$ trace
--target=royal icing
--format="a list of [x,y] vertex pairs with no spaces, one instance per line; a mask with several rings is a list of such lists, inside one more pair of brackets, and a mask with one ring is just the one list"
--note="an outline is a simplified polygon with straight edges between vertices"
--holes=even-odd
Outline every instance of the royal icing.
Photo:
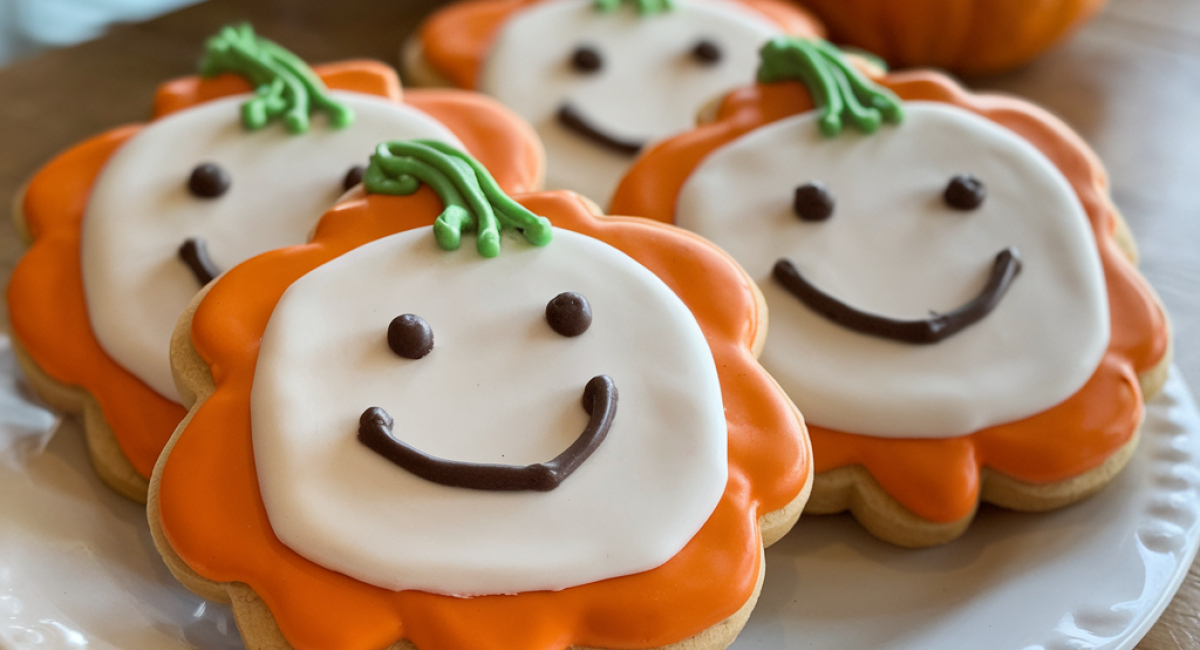
[[[282,633],[296,647],[372,650],[405,638],[421,648],[495,647],[541,650],[566,647],[658,647],[686,639],[724,621],[748,605],[761,570],[758,517],[796,502],[812,466],[801,422],[791,405],[750,352],[760,334],[754,286],[722,252],[698,237],[641,219],[598,219],[584,201],[565,193],[520,196],[520,202],[534,213],[619,249],[658,276],[688,307],[702,331],[718,373],[727,435],[728,481],[713,513],[677,555],[652,570],[563,589],[463,599],[416,591],[391,591],[355,580],[306,560],[276,538],[261,499],[255,448],[251,444],[251,395],[262,335],[283,292],[303,275],[359,246],[398,231],[430,225],[444,206],[432,192],[422,190],[411,196],[369,196],[346,201],[322,219],[312,243],[250,259],[216,281],[191,322],[196,351],[218,371],[213,393],[197,406],[161,464],[157,497],[163,530],[173,549],[193,570],[211,581],[247,583],[267,602]],[[594,294],[594,324],[575,340],[561,339],[566,346],[582,343],[602,325],[601,294]],[[376,340],[387,356],[386,329],[395,312],[381,311]],[[511,236],[497,260],[475,260],[482,265],[500,262],[526,245]],[[528,327],[546,328],[544,300],[536,306]],[[636,502],[607,501],[609,509],[636,507]],[[432,361],[442,349],[436,340],[432,352],[414,365]],[[351,410],[347,435],[353,437],[358,414]],[[579,409],[578,396],[572,405],[555,404],[564,412]],[[454,255],[477,255],[466,245]],[[477,341],[495,342],[489,329]],[[597,458],[591,458],[577,470],[584,473]],[[560,490],[584,475],[569,477]]]
[[[777,121],[752,132],[711,153],[691,174],[680,193],[675,222],[709,238],[729,251],[757,279],[771,310],[773,324],[761,359],[813,424],[843,431],[890,437],[951,437],[1019,419],[1054,406],[1079,390],[1095,370],[1109,342],[1108,303],[1097,248],[1081,205],[1060,171],[1026,141],[1007,130],[959,108],[931,102],[909,102],[903,125],[882,128],[871,136],[849,131],[834,139],[821,135],[812,112]],[[982,295],[1001,258],[1011,249],[1021,262],[990,312],[937,343],[920,345],[868,334],[832,320],[797,298],[772,271],[778,260],[789,260],[814,287],[853,307],[895,319],[923,319],[952,311]],[[818,179],[837,200],[832,215],[822,222],[798,220],[791,202],[796,186]],[[949,208],[942,196],[949,180],[964,171],[987,182],[987,202],[969,213]]]
[[[167,354],[175,321],[202,284],[178,253],[188,238],[202,238],[216,270],[224,270],[263,251],[304,242],[319,216],[344,192],[342,180],[350,168],[364,163],[379,140],[394,137],[427,137],[458,144],[458,139],[434,118],[412,107],[359,93],[336,92],[332,95],[355,111],[355,124],[339,129],[331,128],[323,117],[315,115],[311,131],[295,136],[277,124],[252,133],[241,126],[240,107],[249,96],[233,96],[209,102],[153,122],[122,146],[108,163],[93,188],[83,225],[82,260],[89,316],[99,342],[110,355],[164,397],[177,400]],[[209,199],[195,196],[186,185],[193,168],[205,162],[218,164],[231,178],[226,193]]]
[[[549,0],[533,4],[510,16],[497,35],[479,76],[478,88],[510,107],[534,124],[547,149],[547,187],[577,190],[597,201],[606,202],[622,175],[642,145],[691,127],[702,105],[751,76],[757,64],[757,47],[783,30],[778,24],[737,3],[720,0],[679,0],[672,9],[641,15],[633,6],[621,6],[607,12],[597,8],[592,0]],[[594,68],[574,64],[582,50],[594,56]],[[625,149],[598,143],[599,134],[629,145]],[[716,61],[703,57],[704,43],[720,52]],[[575,122],[570,126],[559,116],[566,109]],[[589,126],[596,134],[584,135]]]
[[[287,290],[271,317],[258,358],[251,403],[257,473],[273,530],[285,544],[317,563],[379,587],[468,595],[554,590],[654,568],[678,552],[710,515],[726,483],[726,430],[720,390],[710,351],[690,311],[657,277],[616,249],[590,238],[560,229],[550,245],[536,248],[510,235],[500,256],[486,261],[467,245],[451,253],[438,248],[428,227],[369,243],[307,274]],[[551,492],[486,492],[438,485],[397,467],[356,440],[360,415],[367,407],[381,407],[395,419],[394,436],[428,455],[465,462],[519,465],[549,461],[571,445],[590,420],[580,403],[584,386],[596,375],[609,375],[621,394],[608,437],[574,473]],[[388,323],[401,312],[417,314],[429,324],[436,344],[427,356],[412,361],[398,357],[386,345]],[[567,289],[587,294],[595,318],[582,336],[565,338],[546,323],[545,303]]]
[[[100,346],[89,320],[81,270],[81,231],[90,193],[110,158],[145,126],[131,125],[106,132],[66,150],[41,169],[28,184],[21,211],[34,243],[15,268],[7,293],[14,334],[43,371],[60,383],[81,387],[94,397],[123,454],[139,475],[148,478],[165,443],[187,411],[173,398],[164,397],[115,360]],[[527,191],[541,184],[543,152],[531,128],[497,103],[481,95],[455,90],[421,90],[404,93],[403,101],[448,127],[470,151],[495,170],[496,182],[508,191]],[[246,80],[231,74],[211,78],[185,77],[160,85],[155,102],[154,119],[161,120],[205,103],[252,90]],[[401,88],[393,70],[381,63],[366,61],[348,61],[318,66],[315,70],[329,87],[401,102]]]
[[[954,106],[987,119],[1030,143],[1062,173],[1084,209],[1101,260],[1109,306],[1110,340],[1101,362],[1087,382],[1065,401],[1029,417],[950,438],[887,438],[849,433],[814,425],[810,427],[818,474],[840,468],[862,465],[892,499],[919,517],[934,522],[958,522],[971,515],[978,505],[984,467],[1019,481],[1040,485],[1065,481],[1101,466],[1132,440],[1143,413],[1139,377],[1155,374],[1169,351],[1169,327],[1155,296],[1115,240],[1116,218],[1102,164],[1077,135],[1047,112],[1015,99],[969,93],[944,76],[927,70],[882,76],[878,82],[906,101],[932,101]],[[717,107],[715,121],[662,143],[640,158],[615,194],[613,211],[641,214],[666,223],[674,220],[678,195],[694,169],[722,146],[765,126],[821,106],[799,82],[751,85],[727,95]]]

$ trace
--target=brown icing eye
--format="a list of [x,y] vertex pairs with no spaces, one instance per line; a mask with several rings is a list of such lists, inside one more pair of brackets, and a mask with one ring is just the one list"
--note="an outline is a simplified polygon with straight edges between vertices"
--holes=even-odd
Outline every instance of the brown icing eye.
[[342,184],[345,191],[349,190],[356,185],[360,184],[363,180],[366,169],[363,165],[355,165],[350,168],[344,178]]
[[603,60],[600,54],[595,48],[588,46],[580,46],[576,48],[571,57],[571,64],[574,69],[581,72],[592,73],[599,71],[603,66]]
[[424,357],[432,350],[434,343],[432,328],[423,318],[414,314],[404,314],[393,319],[389,326],[387,336],[388,344],[392,351],[403,358],[412,359],[419,359]]
[[714,65],[720,62],[723,55],[722,51],[718,45],[712,41],[707,39],[702,39],[696,43],[691,52],[692,57],[697,61],[706,65]]
[[588,329],[592,321],[592,316],[590,305],[585,297],[575,292],[563,292],[548,302],[546,309],[546,319],[552,329],[561,335],[568,337],[574,337],[582,334]]
[[231,184],[230,176],[224,169],[213,163],[201,163],[194,168],[188,180],[188,189],[193,195],[203,198],[216,198],[226,193]]
[[834,197],[823,184],[817,181],[812,181],[799,186],[795,190],[793,200],[793,210],[798,218],[804,221],[823,221],[828,219],[833,215],[835,204]]
[[986,197],[986,189],[983,183],[972,175],[966,174],[961,174],[953,177],[948,184],[943,194],[944,199],[947,205],[958,210],[966,211],[975,210],[982,205]]

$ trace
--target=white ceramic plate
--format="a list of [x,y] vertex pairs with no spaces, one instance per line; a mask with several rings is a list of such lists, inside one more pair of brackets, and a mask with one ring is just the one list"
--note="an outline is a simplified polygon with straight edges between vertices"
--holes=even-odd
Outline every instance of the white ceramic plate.
[[[1200,416],[1178,373],[1149,408],[1142,443],[1129,468],[1104,492],[1083,504],[1047,515],[1022,515],[986,508],[963,538],[945,547],[916,551],[900,550],[873,540],[846,516],[803,519],[796,531],[768,551],[767,579],[757,609],[734,648],[741,650],[961,650],[1127,650],[1133,647],[1165,607],[1185,575],[1200,538]],[[158,558],[144,521],[144,509],[107,491],[93,475],[77,424],[67,420],[44,448],[38,430],[54,423],[48,415],[21,403],[11,389],[13,371],[6,338],[0,337],[0,648],[23,649],[232,650],[242,647],[228,607],[207,603],[178,586]]]

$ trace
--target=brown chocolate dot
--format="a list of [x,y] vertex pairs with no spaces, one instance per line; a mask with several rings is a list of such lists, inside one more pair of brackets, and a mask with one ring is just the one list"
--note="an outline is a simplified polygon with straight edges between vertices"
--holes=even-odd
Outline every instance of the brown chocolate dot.
[[546,319],[552,329],[561,335],[568,337],[574,337],[583,333],[589,328],[592,321],[592,316],[590,305],[584,296],[575,292],[562,292],[548,302],[546,309]]
[[828,219],[833,215],[835,204],[834,197],[821,182],[813,181],[799,186],[795,189],[793,200],[793,210],[800,219],[806,221],[823,221]]
[[365,166],[359,165],[355,165],[349,169],[343,180],[343,189],[347,191],[362,182],[365,174],[366,169]]
[[717,44],[710,40],[706,39],[702,39],[696,43],[691,52],[692,56],[699,62],[706,65],[713,65],[720,62],[724,53]]
[[948,184],[943,194],[945,202],[952,208],[965,211],[975,210],[982,205],[986,197],[986,189],[982,182],[970,174],[961,174],[953,177]]
[[432,329],[424,319],[414,314],[404,314],[393,319],[389,326],[387,336],[388,344],[394,353],[408,359],[420,359],[427,355],[433,348],[434,340]]
[[188,189],[193,195],[203,198],[216,198],[227,192],[231,184],[231,179],[229,175],[224,169],[213,163],[201,163],[194,168],[188,180]]
[[574,51],[571,58],[571,64],[574,69],[581,72],[593,73],[599,70],[603,67],[603,60],[600,54],[595,48],[588,46],[579,46]]

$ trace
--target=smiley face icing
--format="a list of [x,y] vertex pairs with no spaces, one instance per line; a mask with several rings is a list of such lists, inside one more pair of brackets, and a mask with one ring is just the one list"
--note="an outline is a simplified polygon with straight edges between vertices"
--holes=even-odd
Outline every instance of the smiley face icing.
[[16,219],[32,236],[31,248],[14,270],[8,296],[15,338],[28,357],[25,368],[49,400],[71,387],[72,399],[52,402],[72,411],[88,408],[87,433],[99,474],[110,486],[133,499],[146,499],[148,478],[163,447],[186,412],[175,387],[168,358],[172,332],[180,314],[200,289],[234,266],[265,251],[306,242],[320,216],[346,192],[361,183],[367,161],[380,139],[412,136],[466,148],[490,165],[506,165],[494,181],[507,190],[530,190],[541,184],[543,155],[530,126],[495,101],[481,95],[455,90],[402,91],[394,69],[372,61],[343,61],[310,68],[289,53],[243,26],[226,28],[208,42],[199,75],[170,80],[158,87],[152,121],[113,129],[79,143],[52,159],[29,182]]
[[[544,192],[507,196],[477,159],[434,141],[392,141],[378,146],[362,183],[323,218],[311,243],[254,257],[215,279],[179,327],[191,333],[190,345],[171,357],[182,383],[198,397],[157,466],[149,504],[151,529],[168,565],[192,590],[217,597],[253,591],[266,605],[239,611],[238,619],[272,618],[291,647],[318,647],[333,637],[349,650],[380,649],[403,639],[425,650],[483,647],[541,650],[581,647],[661,648],[686,640],[700,650],[720,650],[749,617],[764,576],[763,550],[791,528],[808,498],[813,468],[803,422],[794,406],[754,358],[765,332],[760,296],[745,272],[709,241],[646,219],[607,218],[573,192]],[[248,648],[267,643],[257,628],[242,629]]]
[[[552,244],[538,248],[506,237],[504,253],[486,262],[467,246],[451,253],[438,248],[428,227],[369,243],[305,275],[288,289],[271,316],[258,358],[251,403],[256,464],[266,510],[279,539],[305,557],[373,585],[463,595],[556,589],[654,568],[679,551],[709,517],[726,484],[726,435],[720,388],[704,338],[687,308],[652,273],[602,242],[568,231],[555,231]],[[515,491],[494,480],[488,489],[464,489],[455,481],[482,467],[519,469],[553,459],[581,438],[597,410],[580,408],[585,386],[602,375],[615,386],[606,435],[564,480],[548,491]],[[387,435],[426,455],[455,462],[437,482],[399,465],[359,440],[360,416],[371,406],[392,418]],[[585,296],[594,319],[578,336],[564,336],[547,320],[547,304],[568,289]],[[431,349],[418,359],[405,358],[389,348],[388,324],[403,313],[420,317],[430,334]],[[391,278],[361,289],[361,278]]]
[[[594,0],[547,0],[521,6],[498,27],[476,78],[476,87],[515,110],[533,124],[546,147],[548,162],[547,187],[575,190],[599,202],[606,202],[619,179],[639,151],[649,143],[691,127],[704,104],[747,78],[755,69],[757,48],[772,37],[796,28],[810,34],[820,29],[798,10],[770,3],[747,3],[724,0],[681,0],[661,3],[601,2]],[[426,55],[436,67],[436,39],[459,18],[436,19],[424,33]]]
[[[760,284],[772,312],[772,326],[762,360],[813,423],[843,431],[901,437],[950,437],[1025,417],[1056,405],[1077,391],[1092,375],[1109,342],[1108,305],[1098,254],[1081,206],[1061,173],[1027,142],[990,122],[953,106],[909,101],[903,124],[870,134],[850,133],[827,139],[817,128],[818,113],[810,112],[767,125],[714,152],[691,174],[679,197],[677,223],[712,239],[745,265]],[[797,188],[819,181],[830,205],[826,219],[805,220]],[[974,209],[960,210],[947,202],[964,182],[952,180],[967,171],[987,192]],[[775,267],[785,265],[825,302],[821,306],[797,297]],[[931,326],[973,303],[989,305],[958,325]],[[932,328],[953,331],[918,340]],[[903,338],[907,326],[918,338]]]
[[948,542],[967,530],[982,501],[1021,511],[1054,510],[1097,493],[1120,471],[1135,450],[1145,397],[1160,389],[1169,363],[1169,331],[1161,306],[1130,260],[1128,242],[1099,161],[1076,134],[1044,111],[1018,99],[973,94],[935,72],[869,73],[827,42],[778,38],[763,48],[757,83],[724,96],[712,121],[658,145],[639,159],[614,196],[612,210],[677,223],[711,239],[737,259],[758,282],[771,312],[771,328],[760,360],[806,415],[817,461],[815,491],[806,513],[851,512],[870,533],[900,546],[921,547]]
[[[165,397],[176,399],[166,350],[177,318],[204,282],[196,276],[197,265],[181,259],[181,248],[191,241],[203,246],[216,273],[264,251],[304,242],[319,216],[345,191],[344,179],[355,165],[363,165],[376,143],[386,137],[427,137],[457,144],[458,138],[434,118],[412,107],[359,93],[333,92],[332,96],[356,112],[355,123],[337,130],[318,117],[308,133],[294,136],[278,124],[255,132],[242,128],[240,108],[248,96],[225,97],[152,123],[126,143],[108,163],[93,189],[84,221],[82,255],[89,314],[99,340],[108,353]],[[193,180],[205,165],[215,168],[225,183],[213,181],[212,196],[196,192]]]
[[481,72],[479,87],[531,121],[548,150],[548,187],[572,189],[606,203],[623,171],[645,144],[691,127],[702,104],[746,78],[755,68],[757,47],[781,30],[772,22],[730,2],[681,1],[674,9],[651,15],[639,15],[632,6],[623,6],[612,12],[597,11],[591,0],[557,0],[537,4],[513,17],[502,29]]

